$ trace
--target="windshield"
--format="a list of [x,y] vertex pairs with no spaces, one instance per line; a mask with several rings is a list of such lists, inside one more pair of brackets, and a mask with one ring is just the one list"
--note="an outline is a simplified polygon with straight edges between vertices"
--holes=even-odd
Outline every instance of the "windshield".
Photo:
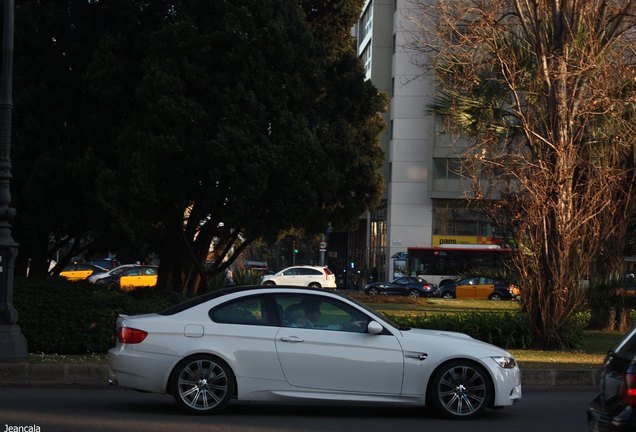
[[375,315],[377,315],[385,321],[397,329],[405,331],[411,329],[408,327],[402,326],[396,323],[384,313],[376,310],[362,303],[355,299],[340,293],[336,292],[335,294],[337,294],[347,298],[348,300],[353,302],[357,305],[369,312]]

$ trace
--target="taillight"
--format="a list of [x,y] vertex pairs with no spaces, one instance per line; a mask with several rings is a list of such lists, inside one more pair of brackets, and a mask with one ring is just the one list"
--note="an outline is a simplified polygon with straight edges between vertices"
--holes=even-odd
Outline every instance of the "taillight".
[[621,385],[620,393],[622,402],[628,405],[636,405],[636,373],[627,372],[624,377],[624,381]]
[[142,342],[148,334],[148,332],[141,330],[133,328],[123,326],[119,328],[118,336],[118,340],[120,343],[135,344]]
[[329,274],[327,270],[325,269],[323,269],[324,274],[325,272],[326,279],[324,279],[328,281],[329,279]]

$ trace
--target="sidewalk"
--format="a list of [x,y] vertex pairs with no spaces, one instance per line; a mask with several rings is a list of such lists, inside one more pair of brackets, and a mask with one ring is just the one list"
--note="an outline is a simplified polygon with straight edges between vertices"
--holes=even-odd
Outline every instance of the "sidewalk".
[[[19,387],[23,386],[89,388],[103,388],[108,387],[107,378],[107,366],[103,364],[41,364],[19,363],[0,364],[0,387]],[[600,368],[591,370],[543,369],[528,369],[522,370],[522,387],[530,387],[579,389],[583,390],[598,389],[600,385]]]

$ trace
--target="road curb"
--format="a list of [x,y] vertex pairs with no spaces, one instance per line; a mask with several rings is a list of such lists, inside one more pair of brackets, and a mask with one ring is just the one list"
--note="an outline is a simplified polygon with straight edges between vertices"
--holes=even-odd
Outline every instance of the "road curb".
[[[0,364],[0,387],[15,387],[22,386],[37,387],[104,388],[108,387],[107,376],[107,366],[100,364],[42,364],[20,363]],[[522,369],[522,387],[535,387],[559,389],[566,388],[594,389],[599,388],[601,373],[600,369]]]
[[40,364],[16,363],[14,364],[0,364],[0,386],[4,387],[21,386],[66,387],[108,387],[107,376],[107,366],[98,364]]

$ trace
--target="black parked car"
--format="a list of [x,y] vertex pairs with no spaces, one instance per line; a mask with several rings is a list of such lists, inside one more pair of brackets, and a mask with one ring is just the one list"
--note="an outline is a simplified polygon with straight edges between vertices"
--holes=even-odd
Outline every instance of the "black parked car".
[[414,297],[426,296],[427,297],[436,296],[438,289],[437,285],[428,282],[424,279],[419,277],[405,277],[407,276],[397,278],[390,282],[375,282],[366,285],[364,289],[365,294],[370,295],[376,295],[380,294],[389,295],[406,295]]
[[636,327],[623,338],[616,348],[608,353],[603,366],[601,381],[601,390],[599,394],[589,405],[587,414],[589,430],[593,432],[602,431],[636,431]]

